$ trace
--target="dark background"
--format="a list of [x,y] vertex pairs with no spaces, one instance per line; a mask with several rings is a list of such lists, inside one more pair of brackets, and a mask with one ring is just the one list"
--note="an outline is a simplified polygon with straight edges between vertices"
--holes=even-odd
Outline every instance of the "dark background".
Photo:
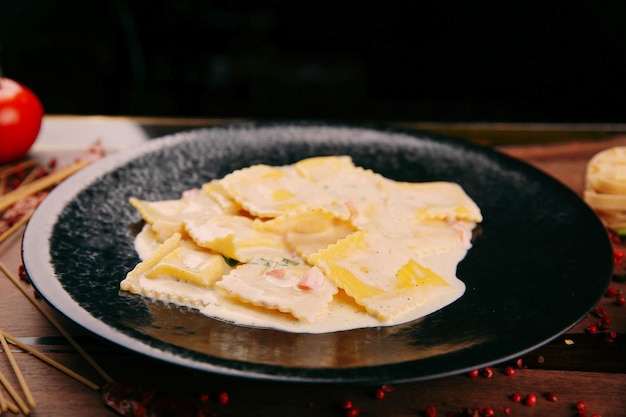
[[363,119],[413,121],[626,122],[626,1],[574,1],[566,2],[526,1],[460,2],[438,1],[203,1],[199,0],[165,1],[140,0],[80,1],[0,0],[0,60],[4,75],[24,83],[40,96],[48,113],[81,114],[285,118]]

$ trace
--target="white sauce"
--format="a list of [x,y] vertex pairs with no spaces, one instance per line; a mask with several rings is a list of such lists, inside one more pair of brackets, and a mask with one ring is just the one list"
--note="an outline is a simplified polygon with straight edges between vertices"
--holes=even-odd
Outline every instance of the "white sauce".
[[[428,295],[422,304],[403,315],[399,316],[392,321],[384,322],[369,314],[341,291],[337,294],[329,305],[328,313],[314,323],[298,320],[291,315],[230,300],[218,290],[210,288],[203,288],[183,281],[166,278],[162,279],[140,278],[141,285],[145,288],[163,294],[180,294],[189,300],[201,313],[210,317],[239,325],[275,329],[291,332],[306,333],[323,333],[369,327],[389,326],[406,323],[432,313],[450,304],[463,295],[466,285],[456,277],[456,267],[466,254],[466,249],[421,257],[419,262],[436,271],[449,282],[452,286],[434,288]],[[135,247],[141,259],[146,259],[155,249],[154,239],[150,235],[147,227],[135,239]]]

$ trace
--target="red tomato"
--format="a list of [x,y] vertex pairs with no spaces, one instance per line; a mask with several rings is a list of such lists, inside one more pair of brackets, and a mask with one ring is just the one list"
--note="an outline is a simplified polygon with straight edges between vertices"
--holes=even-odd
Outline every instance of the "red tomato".
[[41,102],[33,92],[24,86],[8,78],[0,78],[0,164],[12,161],[26,155],[38,136],[40,129],[44,112]]

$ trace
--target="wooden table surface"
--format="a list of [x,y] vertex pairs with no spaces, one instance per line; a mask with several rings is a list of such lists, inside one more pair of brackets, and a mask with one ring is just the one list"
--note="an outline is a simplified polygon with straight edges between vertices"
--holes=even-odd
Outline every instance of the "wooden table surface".
[[[427,381],[393,385],[382,399],[376,397],[377,386],[306,385],[256,381],[200,373],[146,358],[100,341],[67,320],[40,300],[42,308],[56,318],[104,370],[115,380],[152,387],[177,399],[204,400],[203,404],[219,416],[346,416],[340,405],[349,399],[363,416],[426,416],[426,407],[434,406],[439,416],[486,415],[487,406],[494,410],[494,415],[571,417],[577,415],[575,405],[579,400],[588,403],[588,417],[596,413],[603,417],[626,417],[626,306],[618,306],[611,297],[604,297],[597,302],[611,318],[610,329],[617,334],[609,342],[604,331],[591,335],[586,328],[599,320],[591,314],[566,333],[516,361],[495,365],[490,379],[481,372],[476,378],[465,374]],[[552,175],[580,194],[583,189],[586,163],[592,155],[605,148],[626,144],[626,125],[448,124],[404,123],[403,126],[462,138],[490,146],[523,160]],[[0,273],[0,329],[37,349],[99,385],[104,383],[103,379],[14,285]],[[117,414],[103,404],[99,392],[71,378],[13,345],[11,350],[37,403],[29,412],[34,416],[113,416]],[[135,119],[150,137],[185,129],[224,122],[207,119]],[[20,265],[20,246],[22,229],[0,244],[0,261],[16,275]],[[22,392],[6,355],[0,356],[0,369],[18,390]],[[531,407],[510,400],[513,393],[537,395],[537,403]],[[626,293],[626,284],[614,281],[610,286]],[[556,393],[557,402],[549,401],[545,395],[550,392]],[[221,403],[218,396],[223,392],[228,393],[228,402]],[[79,117],[65,117],[66,122],[86,121]],[[504,373],[509,365],[516,371],[512,377]],[[25,282],[19,282],[28,291],[32,291]],[[85,147],[93,138],[85,138]]]

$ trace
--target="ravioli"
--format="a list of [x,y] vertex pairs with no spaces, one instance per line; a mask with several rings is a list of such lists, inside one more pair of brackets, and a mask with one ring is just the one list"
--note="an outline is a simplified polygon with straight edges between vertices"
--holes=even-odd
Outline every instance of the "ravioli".
[[255,258],[264,257],[289,257],[291,253],[281,236],[270,232],[257,230],[253,224],[253,220],[247,217],[235,215],[223,215],[209,218],[197,218],[185,221],[185,229],[197,245],[210,249],[229,258],[242,262],[248,262]]
[[305,264],[299,263],[295,265],[290,264],[278,267],[270,267],[263,263],[249,263],[237,267],[215,285],[229,294],[245,302],[291,314],[297,318],[313,323],[327,312],[329,304],[338,290],[336,286],[324,276],[320,270]]
[[158,247],[149,257],[138,264],[131,270],[120,284],[122,290],[162,300],[193,306],[204,306],[216,302],[216,295],[206,287],[200,286],[195,283],[183,280],[179,274],[171,275],[164,272],[150,278],[146,277],[154,270],[163,267],[162,260],[179,248],[182,240],[181,234],[175,233]]
[[214,179],[182,195],[180,199],[150,202],[134,198],[129,200],[147,224],[135,242],[143,260],[121,282],[122,290],[198,308],[203,314],[239,323],[312,333],[370,326],[387,326],[415,319],[444,307],[462,296],[466,287],[456,276],[456,267],[471,247],[472,230],[483,220],[480,209],[459,184],[448,182],[411,183],[394,181],[370,170],[355,165],[349,155],[312,157],[286,166],[256,165],[234,171],[221,179]]
[[221,206],[213,199],[196,189],[187,191],[180,199],[173,200],[153,201],[142,200],[132,197],[129,200],[130,204],[137,209],[145,222],[149,224],[155,233],[157,238],[162,242],[175,233],[182,233],[184,229],[184,220],[200,216],[215,215],[225,213]]
[[458,184],[449,182],[408,183],[385,180],[382,185],[387,197],[387,205],[393,218],[399,221],[407,221],[431,219],[454,220],[465,220],[475,222],[482,222],[482,215],[480,209]]
[[261,218],[269,218],[276,217],[288,211],[304,208],[317,208],[332,213],[341,218],[348,218],[349,212],[346,206],[332,197],[321,188],[302,177],[291,167],[276,167],[264,165],[257,165],[239,170],[227,175],[222,181],[223,186],[238,203],[250,213]]
[[[311,262],[322,270],[337,286],[341,288],[359,304],[384,321],[389,321],[422,302],[429,292],[435,288],[450,286],[449,282],[435,271],[421,264],[416,252],[402,242],[378,232],[370,232],[358,231],[310,257]],[[431,244],[426,237],[422,245],[416,245],[423,251],[432,253]]]

